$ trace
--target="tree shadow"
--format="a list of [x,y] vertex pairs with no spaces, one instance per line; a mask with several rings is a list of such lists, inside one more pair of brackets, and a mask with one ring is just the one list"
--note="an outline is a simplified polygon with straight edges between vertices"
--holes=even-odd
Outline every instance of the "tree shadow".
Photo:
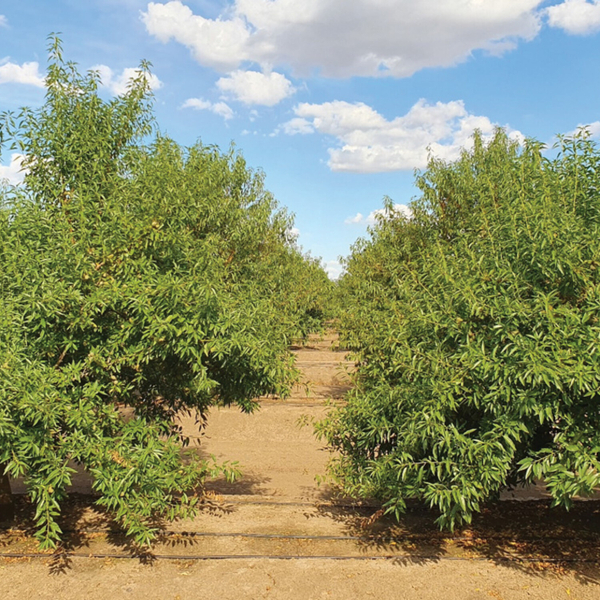
[[205,492],[216,495],[221,497],[233,495],[238,496],[259,496],[264,495],[267,490],[266,486],[272,479],[271,477],[256,475],[249,473],[245,473],[238,480],[231,482],[222,477],[206,481],[204,486]]
[[600,500],[577,501],[569,511],[559,508],[552,508],[550,500],[509,501],[504,500],[489,505],[474,517],[472,525],[455,534],[457,546],[476,553],[496,563],[501,563],[517,570],[540,572],[571,573],[581,582],[599,584],[600,580]]
[[[72,560],[70,555],[73,551],[88,547],[90,539],[89,530],[95,530],[106,526],[107,518],[103,511],[94,505],[97,496],[75,492],[69,494],[68,498],[61,502],[61,513],[57,520],[58,525],[63,533],[61,542],[53,552],[48,554],[50,574],[58,574],[65,573],[71,566]],[[38,546],[34,536],[37,530],[35,522],[35,506],[26,494],[14,494],[15,518],[10,524],[5,524],[0,530],[0,546],[14,552],[38,552]]]
[[326,490],[321,497],[322,503],[317,504],[318,514],[343,524],[343,534],[354,538],[362,555],[375,557],[382,556],[390,557],[398,564],[425,564],[439,561],[445,554],[444,537],[434,525],[432,516],[426,511],[419,508],[409,508],[399,522],[384,514],[381,506],[370,501],[354,502],[349,498],[338,497],[333,490]]
[[345,396],[351,389],[351,385],[341,382],[335,382],[328,384],[322,384],[318,386],[314,386],[316,393],[318,387],[318,394],[330,400],[336,401],[343,400]]
[[[197,543],[195,533],[171,531],[167,530],[172,523],[161,518],[155,518],[148,524],[158,532],[151,546],[140,545],[129,537],[125,530],[108,512],[94,504],[99,496],[90,494],[72,493],[61,504],[61,513],[57,521],[62,532],[60,545],[52,552],[48,552],[47,559],[49,573],[55,575],[65,574],[73,567],[73,556],[88,552],[96,556],[119,554],[138,559],[143,564],[152,564],[156,559],[155,552],[157,547],[188,547]],[[12,522],[0,524],[0,547],[4,552],[13,556],[20,555],[27,556],[41,553],[36,539],[35,507],[27,495],[17,493],[14,497],[15,509],[15,517]],[[220,516],[235,512],[235,507],[228,505],[225,499],[210,493],[200,493],[198,511]]]
[[317,346],[310,344],[314,344],[315,340],[305,341],[305,343],[301,342],[296,342],[289,346],[289,348],[292,352],[302,350],[313,350],[318,351],[320,348]]
[[583,583],[600,584],[600,501],[580,501],[569,511],[551,507],[551,502],[546,500],[524,501],[501,501],[487,505],[480,513],[474,515],[472,524],[457,529],[453,532],[441,531],[434,522],[438,513],[421,504],[412,503],[398,521],[384,514],[380,505],[370,502],[357,503],[348,498],[336,496],[335,490],[324,490],[317,512],[343,524],[346,535],[355,536],[363,554],[390,556],[397,565],[422,564],[450,559],[484,560],[523,572],[542,576],[571,574]]

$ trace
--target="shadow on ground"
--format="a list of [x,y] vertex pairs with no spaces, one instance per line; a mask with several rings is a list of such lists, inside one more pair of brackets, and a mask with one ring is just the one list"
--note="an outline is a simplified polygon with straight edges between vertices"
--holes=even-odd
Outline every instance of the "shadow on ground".
[[[600,501],[578,502],[569,512],[551,507],[548,501],[506,502],[491,504],[474,517],[472,525],[452,532],[441,532],[434,523],[435,513],[420,505],[411,506],[398,522],[383,515],[378,507],[372,504],[357,504],[345,499],[336,499],[334,504],[326,493],[313,509],[307,505],[306,518],[325,517],[343,525],[343,535],[350,537],[358,550],[357,557],[387,557],[399,566],[431,563],[450,560],[484,560],[523,572],[542,576],[572,574],[582,583],[600,584]],[[100,535],[116,551],[133,556],[146,563],[155,559],[152,550],[145,550],[130,542],[119,527],[110,518],[93,506],[94,497],[75,494],[66,501],[60,521],[64,536],[63,546],[49,559],[49,570],[54,573],[66,572],[71,566],[69,554],[86,552],[96,546],[95,537]],[[6,526],[0,532],[0,552],[11,550],[33,551],[34,515],[33,507],[24,495],[16,498],[17,517],[9,531]],[[157,542],[183,555],[185,550],[195,546],[202,532],[169,532],[167,523],[157,522],[156,526],[163,530]],[[236,511],[236,507],[209,496],[200,510],[228,513]],[[15,532],[24,537],[15,542]]]
[[222,477],[209,480],[205,483],[205,488],[206,492],[223,495],[260,496],[264,491],[265,487],[271,481],[271,477],[261,476],[244,471],[243,476],[238,480],[231,482]]
[[393,559],[398,564],[422,564],[445,560],[486,560],[528,573],[564,575],[569,572],[585,583],[600,584],[600,500],[577,502],[570,511],[552,507],[550,501],[503,501],[491,504],[475,515],[470,526],[457,529],[453,532],[441,531],[435,523],[437,513],[421,505],[411,505],[399,521],[385,515],[379,507],[373,504],[353,505],[349,499],[333,499],[325,493],[318,507],[320,514],[343,524],[345,533],[359,538],[357,542],[365,556],[375,552],[391,556],[398,554],[403,555]]

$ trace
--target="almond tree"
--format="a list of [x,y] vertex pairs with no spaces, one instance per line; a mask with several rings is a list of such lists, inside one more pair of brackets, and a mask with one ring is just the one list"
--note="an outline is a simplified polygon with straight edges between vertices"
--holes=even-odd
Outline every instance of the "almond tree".
[[308,329],[302,318],[315,308],[315,302],[302,304],[293,293],[296,273],[315,282],[315,265],[300,253],[289,234],[292,221],[264,188],[262,174],[249,169],[241,155],[232,150],[226,153],[200,143],[186,149],[156,131],[145,62],[125,94],[105,102],[98,94],[98,73],[79,74],[76,65],[63,61],[60,40],[52,39],[44,105],[4,117],[4,135],[25,158],[26,177],[23,187],[4,189],[0,213],[0,460],[5,476],[23,476],[36,510],[37,534],[43,546],[54,546],[61,536],[57,518],[73,474],[70,461],[82,466],[92,477],[98,505],[111,511],[134,541],[144,545],[154,538],[160,519],[192,515],[204,477],[223,469],[189,451],[181,455],[186,442],[176,418],[183,411],[195,411],[201,424],[211,404],[237,404],[244,412],[255,409],[259,395],[286,395],[297,375],[289,349],[292,338]]
[[410,498],[421,500],[439,511],[439,525],[451,528],[472,518],[471,514],[509,485],[543,480],[557,505],[569,507],[575,495],[590,495],[600,482],[600,152],[586,134],[562,138],[555,158],[545,158],[542,145],[530,139],[522,147],[500,129],[487,144],[476,134],[473,147],[454,162],[432,161],[416,181],[423,195],[411,205],[412,218],[392,214],[381,218],[368,241],[358,242],[346,264],[347,272],[339,286],[343,298],[342,337],[357,359],[355,386],[346,403],[320,425],[319,431],[341,455],[332,465],[332,473],[348,493],[381,499],[390,513],[401,514]]

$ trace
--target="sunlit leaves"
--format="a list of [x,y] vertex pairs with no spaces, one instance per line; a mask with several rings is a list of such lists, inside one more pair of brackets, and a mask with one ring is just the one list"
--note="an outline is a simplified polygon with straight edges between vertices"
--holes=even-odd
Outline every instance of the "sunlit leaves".
[[189,443],[176,420],[181,411],[195,412],[202,423],[211,404],[235,404],[247,412],[255,409],[257,398],[267,394],[286,395],[297,377],[289,347],[292,340],[321,325],[329,282],[318,263],[302,255],[288,237],[292,221],[263,186],[263,173],[252,171],[234,148],[226,153],[199,143],[187,149],[156,133],[144,62],[125,94],[106,102],[98,94],[98,74],[79,74],[76,65],[63,61],[60,41],[51,40],[46,102],[38,109],[5,116],[3,134],[25,157],[28,170],[22,190],[5,189],[0,206],[0,462],[12,476],[23,475],[35,506],[39,540],[52,547],[61,536],[56,520],[72,474],[71,464],[82,466],[92,475],[99,504],[112,512],[136,543],[150,543],[160,519],[193,515],[197,491],[207,475],[222,471],[233,476],[236,470],[199,459],[193,450],[181,451]]
[[439,523],[450,528],[470,518],[483,502],[494,497],[507,485],[525,481],[544,480],[557,503],[568,506],[574,496],[590,494],[599,483],[598,456],[600,445],[600,351],[600,291],[598,269],[600,262],[600,152],[586,135],[561,139],[556,158],[545,158],[540,144],[529,139],[522,148],[500,131],[487,146],[476,135],[473,149],[451,164],[435,160],[416,180],[423,195],[411,205],[412,217],[382,218],[372,232],[372,239],[357,244],[347,263],[348,274],[341,281],[343,339],[357,359],[355,385],[347,404],[320,425],[320,431],[342,455],[331,467],[334,475],[350,493],[381,498],[392,513],[401,513],[407,499],[420,498],[439,511]]

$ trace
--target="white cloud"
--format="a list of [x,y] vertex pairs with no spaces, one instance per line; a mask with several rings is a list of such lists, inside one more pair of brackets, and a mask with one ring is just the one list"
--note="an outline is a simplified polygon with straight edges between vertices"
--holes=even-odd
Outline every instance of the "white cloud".
[[246,71],[236,70],[227,77],[220,78],[216,85],[221,91],[230,94],[235,99],[249,105],[254,104],[268,106],[273,106],[294,93],[295,89],[292,84],[284,75],[275,72],[265,73],[254,71]]
[[25,173],[22,169],[22,165],[23,155],[16,153],[12,153],[9,165],[0,165],[0,180],[5,180],[12,185],[16,185],[24,181]]
[[222,117],[226,120],[231,119],[234,115],[233,111],[226,103],[222,102],[213,103],[207,100],[200,98],[190,98],[183,103],[182,108],[193,108],[197,110],[207,110]]
[[8,25],[8,21],[5,15],[0,15],[0,27],[7,27]]
[[[371,212],[368,216],[365,221],[367,225],[372,225],[376,223],[378,217],[381,216],[386,217],[391,214],[384,208],[380,209],[377,209]],[[408,206],[399,204],[394,204],[392,211],[392,214],[401,214],[405,217],[409,219],[412,217],[412,212]]]
[[481,49],[498,54],[514,48],[519,39],[529,40],[534,38],[540,30],[543,12],[539,8],[543,0],[400,0],[236,0],[225,8],[218,18],[212,19],[194,14],[190,8],[178,0],[163,3],[150,2],[142,17],[148,32],[163,42],[174,40],[189,48],[194,58],[201,64],[225,72],[239,68],[242,63],[257,63],[265,70],[281,64],[291,67],[294,73],[303,76],[316,71],[327,77],[374,76],[407,77],[424,68],[452,66],[468,58],[474,50]]
[[[360,212],[353,217],[349,217],[343,222],[346,224],[361,224],[372,225],[376,223],[378,216],[385,216],[389,215],[388,211],[384,208],[380,209],[377,209],[373,211],[366,217]],[[408,206],[399,204],[394,204],[392,211],[393,214],[402,214],[407,218],[411,218],[412,212]]]
[[[116,76],[111,68],[105,65],[98,65],[91,69],[96,71],[100,74],[102,85],[107,88],[115,95],[121,95],[126,94],[130,81],[138,76],[140,71],[136,68],[125,68],[120,75]],[[150,74],[147,78],[149,85],[153,91],[162,87],[162,83],[155,74]]]
[[580,126],[580,127],[584,127],[589,131],[591,136],[594,137],[600,137],[600,121],[596,121],[584,126]]
[[236,14],[231,18],[213,20],[194,15],[192,10],[177,0],[163,4],[152,2],[148,4],[146,13],[142,13],[142,19],[149,33],[155,36],[161,41],[167,43],[172,38],[190,48],[195,59],[201,64],[225,71],[235,69],[240,62],[249,58],[246,47],[251,35],[244,20]]
[[300,230],[296,227],[293,227],[289,229],[287,233],[293,238],[296,239],[298,238],[300,234]]
[[586,0],[566,0],[565,2],[547,8],[548,22],[550,26],[563,29],[570,34],[581,35],[589,34],[600,30],[600,0],[593,0],[590,2]]
[[[295,107],[296,118],[282,126],[286,133],[312,130],[336,138],[339,146],[329,149],[329,166],[334,171],[359,172],[379,172],[399,170],[408,170],[425,167],[430,153],[444,160],[453,160],[459,157],[461,149],[470,147],[472,133],[478,128],[485,138],[493,134],[495,126],[487,117],[471,115],[465,108],[463,101],[430,104],[421,98],[406,114],[389,121],[367,104],[336,101],[319,104],[302,103]],[[511,136],[516,139],[524,139],[520,132],[512,131]]]
[[289,121],[283,124],[283,130],[286,134],[290,135],[301,134],[307,134],[314,133],[315,129],[310,122],[303,118],[294,118]]
[[362,213],[358,212],[355,216],[346,218],[344,222],[346,224],[358,224],[363,222],[364,220],[364,216]]
[[568,136],[572,136],[581,132],[582,129],[586,129],[589,133],[591,137],[596,138],[600,137],[600,121],[596,121],[588,124],[579,124],[575,129],[571,131],[566,134]]
[[343,272],[343,268],[339,261],[335,260],[331,260],[324,263],[324,269],[328,275],[330,279],[335,281],[340,277]]
[[40,87],[45,87],[44,78],[39,72],[39,62],[25,62],[22,66],[8,61],[8,59],[4,59],[0,64],[0,84],[5,83],[18,83]]

